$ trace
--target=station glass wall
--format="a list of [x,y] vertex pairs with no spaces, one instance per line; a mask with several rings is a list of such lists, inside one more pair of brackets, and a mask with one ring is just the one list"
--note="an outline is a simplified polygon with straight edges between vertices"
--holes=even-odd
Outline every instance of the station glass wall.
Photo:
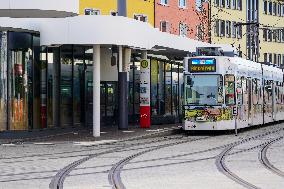
[[[179,122],[181,117],[182,111],[182,97],[179,96],[182,95],[183,79],[183,67],[182,62],[174,62],[166,60],[159,60],[151,57],[151,71],[150,75],[151,79],[151,110],[152,124],[158,124]],[[134,123],[139,123],[139,110],[140,106],[139,102],[140,86],[140,62],[134,62],[130,65],[129,80],[129,113],[130,121]]]
[[40,127],[40,69],[39,52],[40,48],[39,39],[39,35],[30,33],[22,32],[2,31],[0,34],[1,45],[0,60],[0,123],[1,121],[0,131],[5,130],[24,130],[41,128]]

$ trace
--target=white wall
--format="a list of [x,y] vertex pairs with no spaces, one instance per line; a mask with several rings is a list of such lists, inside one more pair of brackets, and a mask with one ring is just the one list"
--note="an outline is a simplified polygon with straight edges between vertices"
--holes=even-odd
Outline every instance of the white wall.
[[118,74],[117,65],[113,66],[111,66],[111,49],[107,48],[101,48],[101,81],[118,81]]

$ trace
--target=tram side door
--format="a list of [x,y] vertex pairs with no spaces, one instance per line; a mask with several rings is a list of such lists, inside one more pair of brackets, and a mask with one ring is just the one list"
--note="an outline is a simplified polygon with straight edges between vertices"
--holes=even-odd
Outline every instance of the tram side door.
[[248,78],[247,81],[248,97],[248,125],[252,125],[253,119],[252,103],[252,82],[251,78]]
[[277,108],[276,101],[276,84],[274,80],[272,83],[272,117],[274,122],[276,119],[276,112],[277,114],[276,106]]

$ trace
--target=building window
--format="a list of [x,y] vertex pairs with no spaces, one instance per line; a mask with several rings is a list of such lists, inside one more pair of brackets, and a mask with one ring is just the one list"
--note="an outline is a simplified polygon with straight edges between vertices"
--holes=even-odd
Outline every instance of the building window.
[[200,26],[197,26],[197,33],[196,31],[197,37],[196,35],[197,39],[198,40],[202,41],[204,38],[204,27],[202,25],[198,25]]
[[281,54],[278,54],[278,60],[277,62],[278,64],[277,63],[278,67],[280,67],[281,61]]
[[232,9],[236,9],[237,5],[236,4],[236,0],[232,0]]
[[282,17],[284,17],[284,3],[282,6]]
[[273,41],[276,42],[277,42],[277,30],[274,30],[272,31],[273,35]]
[[277,5],[278,9],[277,14],[279,16],[281,16],[281,4],[279,4]]
[[281,32],[281,42],[284,42],[284,29],[282,29]]
[[271,14],[272,16],[272,2],[269,2],[268,11],[270,16]]
[[269,53],[269,60],[268,58],[269,63],[272,63],[272,55],[273,54]]
[[226,0],[226,8],[231,8],[231,0]]
[[179,0],[179,7],[181,8],[185,8],[186,6],[186,0]]
[[168,0],[161,0],[160,3],[160,4],[164,5],[168,5]]
[[240,23],[238,23],[237,28],[237,38],[240,39],[242,38],[242,25],[241,27]]
[[226,21],[222,20],[220,22],[220,35],[221,37],[225,36],[225,22]]
[[219,25],[220,21],[220,20],[217,19],[215,22],[215,25],[214,30],[215,36],[219,37],[220,35],[220,23]]
[[231,37],[231,21],[226,21],[226,37]]
[[276,65],[277,65],[277,54],[274,53],[273,56],[274,61],[273,64]]
[[264,41],[267,41],[267,29],[263,29],[263,37]]
[[232,38],[236,38],[236,22],[232,22]]
[[180,36],[185,37],[187,37],[188,30],[188,26],[184,23],[180,23],[179,26],[179,32]]
[[284,65],[284,53],[282,56],[282,65]]
[[138,14],[136,15],[134,15],[134,19],[137,20],[144,22],[147,22],[148,21],[148,17],[146,15]]
[[220,5],[223,9],[225,6],[225,0],[221,0]]
[[219,7],[220,3],[220,0],[214,0],[214,3],[215,7]]
[[85,15],[100,15],[100,10],[97,9],[87,8],[85,10]]
[[277,5],[274,1],[273,6],[273,15],[276,15],[277,13]]
[[268,62],[267,61],[267,57],[268,59],[267,54],[268,53],[264,53],[264,63]]
[[266,14],[267,14],[267,1],[265,0],[263,2],[263,13]]
[[161,21],[160,24],[160,31],[165,32],[169,32],[169,22],[165,21]]
[[272,30],[268,30],[268,41],[271,42],[272,42]]
[[237,6],[238,10],[242,10],[242,0],[238,0],[238,8]]

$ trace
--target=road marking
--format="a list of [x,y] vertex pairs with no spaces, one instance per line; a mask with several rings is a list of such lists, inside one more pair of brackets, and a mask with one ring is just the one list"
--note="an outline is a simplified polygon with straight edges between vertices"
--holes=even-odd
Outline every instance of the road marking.
[[91,146],[95,145],[104,144],[108,143],[117,142],[117,140],[102,140],[100,141],[83,142],[74,142],[73,145],[78,146]]
[[9,144],[0,144],[3,146],[16,146],[16,145],[12,143],[7,143]]
[[154,130],[146,130],[146,132],[157,132],[165,130],[163,129],[158,129]]
[[54,145],[54,143],[48,143],[41,142],[37,143],[32,143],[35,145]]
[[136,131],[134,131],[121,131],[124,133],[132,133]]

